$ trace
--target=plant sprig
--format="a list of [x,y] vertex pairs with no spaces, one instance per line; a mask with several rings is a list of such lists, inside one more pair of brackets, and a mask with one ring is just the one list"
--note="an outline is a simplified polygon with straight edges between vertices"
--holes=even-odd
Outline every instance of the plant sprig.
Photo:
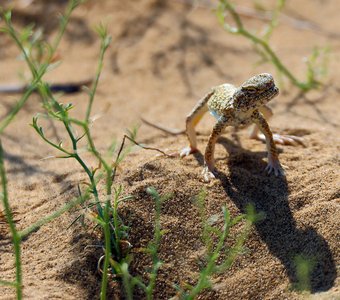
[[[41,79],[51,67],[53,58],[56,52],[70,19],[71,15],[76,7],[84,1],[77,0],[70,0],[66,10],[65,14],[61,16],[59,28],[56,38],[51,44],[43,42],[40,38],[37,38],[32,40],[28,39],[33,35],[33,29],[31,25],[24,28],[22,33],[18,32],[14,27],[11,20],[12,14],[10,10],[2,13],[6,26],[0,27],[0,31],[8,34],[17,46],[30,70],[32,77],[29,87],[13,109],[0,123],[0,135],[14,118],[30,97],[33,92],[38,90],[42,96],[44,93]],[[33,51],[28,50],[35,47],[36,48],[45,49],[46,53],[46,60],[41,61],[42,54],[40,53],[38,58],[33,55]],[[24,45],[30,45],[28,47]]]
[[[202,223],[202,238],[206,248],[205,265],[200,271],[198,279],[195,285],[191,285],[186,283],[184,287],[177,287],[178,293],[177,295],[179,299],[191,300],[195,299],[202,291],[212,286],[210,279],[213,275],[222,273],[229,269],[236,259],[238,255],[242,252],[243,246],[248,236],[254,222],[258,221],[261,217],[261,215],[256,213],[254,208],[250,205],[246,208],[246,213],[233,218],[231,218],[230,214],[226,207],[222,207],[223,224],[222,229],[212,225],[211,218],[206,217],[204,205],[206,195],[206,191],[201,191],[195,200],[198,207]],[[234,246],[230,248],[226,247],[225,243],[229,237],[231,228],[241,222],[246,222],[240,234],[235,239]],[[222,256],[224,257],[221,263],[219,261]]]
[[7,183],[7,179],[6,172],[4,164],[4,154],[1,139],[0,140],[0,174],[2,190],[0,197],[2,201],[7,221],[8,222],[12,238],[14,248],[15,260],[16,274],[16,278],[14,282],[10,282],[1,280],[0,284],[9,286],[13,286],[16,290],[16,295],[19,300],[22,298],[22,279],[21,256],[21,237],[17,229],[13,218],[13,214],[10,205],[8,195]]
[[158,272],[162,265],[162,261],[160,260],[158,252],[160,247],[161,239],[165,232],[161,228],[160,218],[161,216],[161,207],[163,203],[173,196],[171,194],[167,195],[160,195],[154,187],[150,187],[145,190],[151,196],[155,203],[155,207],[154,234],[152,241],[149,242],[146,248],[143,249],[144,252],[150,255],[152,262],[150,269],[148,272],[149,276],[149,280],[146,284],[139,276],[132,276],[129,271],[129,265],[131,258],[129,257],[119,262],[111,260],[111,265],[122,278],[126,297],[129,300],[133,300],[133,292],[136,286],[142,289],[145,293],[146,299],[149,300],[153,299],[153,295],[156,284],[157,276]]
[[[307,92],[310,90],[318,88],[322,85],[319,79],[320,72],[315,71],[318,69],[317,60],[322,52],[315,52],[307,61],[307,73],[306,78],[303,82],[297,78],[281,60],[269,44],[269,39],[278,23],[278,17],[285,4],[286,0],[277,0],[277,4],[272,16],[271,20],[267,27],[263,36],[257,35],[253,33],[245,27],[240,16],[235,9],[233,4],[228,0],[219,0],[219,4],[217,8],[217,16],[224,29],[233,34],[240,35],[250,40],[255,46],[257,50],[261,55],[264,58],[272,63],[280,74],[286,77],[293,85],[297,87],[303,92]],[[227,15],[230,15],[235,24],[233,27],[227,20]]]
[[[10,36],[21,52],[23,58],[31,72],[32,78],[27,90],[14,108],[0,124],[0,133],[4,131],[29,98],[32,93],[36,91],[41,96],[46,113],[36,115],[33,119],[31,125],[42,139],[52,147],[63,154],[57,158],[73,158],[81,165],[88,177],[90,183],[87,188],[81,195],[53,213],[44,217],[20,232],[16,231],[14,222],[11,218],[11,212],[7,195],[7,188],[2,156],[2,151],[0,151],[0,170],[2,181],[3,199],[14,242],[16,258],[17,278],[15,283],[0,280],[0,284],[15,286],[17,290],[17,298],[22,299],[22,287],[20,245],[22,239],[43,225],[58,217],[75,206],[83,203],[91,197],[94,197],[98,215],[96,220],[103,228],[105,254],[102,281],[101,299],[106,299],[106,293],[110,259],[114,256],[116,260],[121,260],[120,240],[125,237],[127,228],[123,224],[118,215],[118,204],[120,203],[122,190],[120,186],[116,187],[112,196],[112,171],[113,163],[106,161],[95,146],[90,129],[91,122],[90,117],[92,106],[103,64],[104,55],[112,40],[104,26],[99,26],[97,30],[101,39],[101,47],[94,84],[89,91],[89,100],[85,119],[81,120],[71,117],[70,112],[72,105],[59,103],[53,94],[49,86],[42,78],[52,66],[52,60],[61,40],[73,11],[82,1],[71,0],[64,14],[61,18],[59,30],[56,38],[51,44],[42,40],[41,33],[33,31],[33,26],[28,26],[21,33],[13,27],[11,20],[11,11],[3,14],[5,25],[1,30]],[[42,116],[62,123],[72,145],[71,149],[64,148],[62,141],[55,142],[46,135],[39,121]],[[99,168],[91,168],[82,158],[79,149],[78,144],[84,136],[87,140],[88,150],[99,160]],[[98,189],[98,183],[105,178],[106,194],[106,201],[100,201]],[[83,134],[79,137],[75,134],[74,126],[80,126]],[[42,55],[42,50],[47,51],[47,55]],[[33,49],[40,49],[36,53]]]

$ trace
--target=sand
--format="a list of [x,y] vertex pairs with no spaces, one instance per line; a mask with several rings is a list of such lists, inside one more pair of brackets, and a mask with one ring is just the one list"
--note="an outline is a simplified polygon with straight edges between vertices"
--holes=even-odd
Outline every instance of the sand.
[[[230,269],[212,278],[213,288],[201,294],[199,299],[297,299],[305,296],[292,289],[297,280],[294,259],[296,255],[312,256],[317,260],[311,276],[312,299],[339,299],[339,205],[340,197],[339,164],[340,88],[339,55],[340,43],[338,11],[340,7],[338,1],[288,1],[284,14],[292,19],[283,17],[271,40],[274,49],[295,75],[301,79],[305,74],[304,58],[310,54],[314,46],[330,46],[329,63],[325,89],[300,96],[298,90],[287,82],[282,86],[280,95],[271,102],[275,116],[269,122],[275,133],[294,134],[303,138],[305,146],[279,146],[280,159],[286,170],[286,177],[276,177],[265,174],[266,159],[265,144],[249,139],[247,130],[236,131],[229,127],[216,146],[216,165],[221,174],[209,184],[203,183],[201,174],[204,150],[214,120],[208,115],[198,126],[198,145],[202,152],[184,159],[161,156],[154,152],[135,147],[118,170],[117,183],[123,185],[125,195],[133,195],[134,199],[122,204],[121,213],[126,225],[130,226],[129,241],[132,246],[131,273],[145,277],[151,259],[139,250],[153,238],[154,202],[146,192],[146,187],[153,186],[162,194],[173,194],[162,206],[161,225],[165,231],[159,252],[163,265],[159,272],[154,299],[168,299],[176,294],[173,284],[195,283],[204,253],[201,223],[195,197],[202,189],[206,191],[205,207],[207,216],[220,215],[222,206],[226,206],[234,218],[244,212],[247,204],[251,203],[266,216],[253,226],[242,253]],[[63,61],[60,67],[47,75],[46,79],[55,82],[81,81],[94,75],[100,42],[92,29],[101,21],[107,22],[113,45],[108,51],[92,114],[100,115],[92,127],[95,143],[103,152],[114,138],[120,143],[126,128],[139,124],[137,141],[173,154],[188,144],[186,137],[168,135],[141,123],[140,116],[172,128],[184,128],[185,118],[200,97],[212,87],[224,82],[239,84],[252,75],[269,71],[278,80],[275,70],[270,64],[257,64],[259,57],[249,42],[238,36],[232,36],[221,29],[206,0],[202,6],[187,6],[184,1],[129,0],[125,1],[90,1],[76,10],[61,45],[59,54]],[[100,275],[97,271],[97,262],[102,253],[100,240],[91,223],[70,225],[82,211],[74,210],[65,214],[31,234],[22,244],[24,295],[26,299],[97,299],[100,291]],[[34,115],[43,110],[38,96],[33,96],[1,137],[5,153],[5,162],[8,175],[10,200],[18,228],[22,229],[65,204],[78,194],[76,186],[87,177],[74,160],[42,159],[57,153],[41,140],[29,125]],[[64,8],[64,1],[57,4],[34,1],[37,6],[22,7],[20,1],[16,1],[12,20],[17,27],[34,22],[51,38],[56,33],[56,14]],[[28,77],[29,72],[22,61],[17,59],[18,51],[2,33],[0,43],[0,84],[18,82],[18,72]],[[7,224],[0,222],[0,279],[7,280],[14,279],[14,263]],[[84,92],[61,98],[75,105],[73,116],[84,117],[87,97]],[[19,95],[1,95],[0,114],[2,119],[18,99]],[[45,123],[47,134],[56,134],[70,146],[61,127]],[[110,282],[110,299],[123,298],[119,283]],[[260,19],[246,18],[244,23],[257,31],[265,24]],[[14,299],[13,289],[1,287],[0,299]],[[309,27],[305,29],[290,20],[308,21]],[[228,243],[232,244],[233,236],[242,229],[241,225],[233,231]],[[137,290],[134,298],[143,300],[143,294]],[[90,165],[96,166],[96,161],[87,158]],[[250,8],[250,1],[239,1]]]

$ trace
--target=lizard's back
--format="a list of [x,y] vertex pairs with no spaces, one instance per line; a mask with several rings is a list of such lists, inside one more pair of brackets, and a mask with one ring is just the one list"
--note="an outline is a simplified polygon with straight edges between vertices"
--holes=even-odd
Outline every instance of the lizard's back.
[[232,108],[232,97],[236,89],[235,85],[229,84],[223,84],[213,88],[214,93],[210,98],[207,104],[210,112],[213,115],[217,118],[224,115],[226,112]]

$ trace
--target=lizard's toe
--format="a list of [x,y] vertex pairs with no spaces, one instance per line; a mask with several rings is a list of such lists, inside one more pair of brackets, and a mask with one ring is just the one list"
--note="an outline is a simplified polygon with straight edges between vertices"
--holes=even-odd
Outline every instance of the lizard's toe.
[[273,172],[275,175],[276,176],[285,176],[285,174],[284,170],[279,162],[280,161],[270,161],[272,162],[268,162],[268,164],[265,170],[269,175]]
[[303,139],[299,137],[291,135],[287,135],[273,134],[273,138],[275,143],[277,144],[286,145],[296,146],[299,145],[299,144],[304,146]]
[[197,152],[197,149],[190,146],[183,148],[180,153],[180,157],[182,158],[191,154]]
[[208,183],[212,180],[210,179],[215,179],[217,174],[216,170],[210,171],[210,170],[206,165],[202,171],[203,178],[204,182]]
[[305,146],[304,141],[304,139],[300,137],[292,135],[287,135],[286,137],[295,142],[295,146],[297,144],[301,144],[299,145]]
[[275,134],[273,134],[273,139],[276,144],[279,144],[284,145],[285,143],[285,142],[281,135]]

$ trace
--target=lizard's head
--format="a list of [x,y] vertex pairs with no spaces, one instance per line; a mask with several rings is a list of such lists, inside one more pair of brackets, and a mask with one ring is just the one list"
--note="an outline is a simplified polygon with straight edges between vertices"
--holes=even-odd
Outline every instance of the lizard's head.
[[234,107],[239,110],[244,111],[254,110],[266,104],[279,93],[279,89],[275,85],[272,75],[266,73],[262,73],[252,77],[243,83],[235,92],[233,96]]

